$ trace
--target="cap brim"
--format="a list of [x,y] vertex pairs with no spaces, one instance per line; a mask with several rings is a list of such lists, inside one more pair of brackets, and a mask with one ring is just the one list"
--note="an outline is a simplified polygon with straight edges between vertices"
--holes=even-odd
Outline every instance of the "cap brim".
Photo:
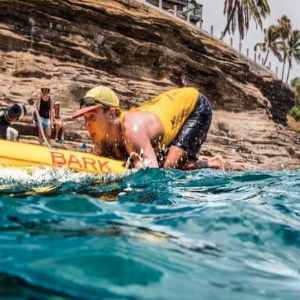
[[85,107],[79,110],[72,115],[72,119],[76,119],[76,118],[80,117],[86,113],[95,109],[102,106],[100,103],[99,105],[97,105]]

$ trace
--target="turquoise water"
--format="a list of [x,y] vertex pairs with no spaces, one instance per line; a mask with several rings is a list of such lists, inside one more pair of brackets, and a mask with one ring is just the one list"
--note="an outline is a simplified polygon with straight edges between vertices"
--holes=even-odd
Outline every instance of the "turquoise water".
[[[122,178],[101,178],[90,175],[76,174],[62,170],[38,170],[28,174],[20,171],[0,170],[0,298],[5,299],[236,299],[300,299],[300,171],[226,173],[215,171],[182,172],[171,170],[143,170]],[[40,187],[51,185],[51,190],[47,192]]]

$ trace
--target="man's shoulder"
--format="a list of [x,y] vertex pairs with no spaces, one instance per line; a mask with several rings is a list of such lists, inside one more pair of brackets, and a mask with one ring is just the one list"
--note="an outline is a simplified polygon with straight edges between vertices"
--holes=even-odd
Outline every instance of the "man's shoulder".
[[147,122],[151,117],[151,114],[147,112],[136,110],[131,110],[133,111],[129,111],[124,114],[123,121],[124,125],[128,124],[137,123],[139,124]]
[[130,138],[132,135],[141,134],[143,135],[148,131],[146,130],[148,125],[151,125],[151,119],[149,118],[149,114],[144,112],[138,111],[135,111],[131,112],[127,112],[123,118],[122,126],[123,132],[124,135]]

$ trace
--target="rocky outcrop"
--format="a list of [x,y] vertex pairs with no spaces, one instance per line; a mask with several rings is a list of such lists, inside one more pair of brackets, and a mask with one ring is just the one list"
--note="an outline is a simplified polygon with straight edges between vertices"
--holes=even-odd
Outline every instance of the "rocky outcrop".
[[[54,0],[1,0],[0,5],[0,105],[5,106],[15,102],[28,102],[38,93],[41,83],[45,81],[50,83],[52,97],[61,102],[64,116],[68,124],[67,147],[77,147],[83,141],[88,141],[87,133],[83,130],[81,121],[71,121],[69,117],[77,107],[77,102],[89,88],[102,84],[112,87],[120,97],[125,108],[144,102],[160,92],[175,87],[171,80],[174,69],[179,68],[185,70],[189,84],[196,86],[213,101],[214,117],[208,140],[202,151],[203,156],[210,156],[219,153],[224,156],[230,169],[267,169],[298,168],[300,160],[299,137],[287,127],[286,115],[294,103],[292,91],[284,84],[270,75],[261,75],[229,48],[179,21],[158,13],[147,6],[133,0],[70,0],[66,1]],[[17,125],[26,141],[36,142],[36,130],[31,124],[30,116]]]

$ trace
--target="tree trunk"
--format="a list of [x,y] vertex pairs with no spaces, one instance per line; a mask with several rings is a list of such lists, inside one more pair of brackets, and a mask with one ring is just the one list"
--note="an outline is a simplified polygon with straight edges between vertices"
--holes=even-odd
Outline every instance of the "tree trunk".
[[264,61],[263,66],[265,66],[269,55],[270,50],[268,49],[266,57]]
[[286,60],[286,55],[284,58],[283,66],[282,75],[282,80],[281,78],[282,82],[284,79],[284,75]]
[[291,62],[289,62],[289,66],[288,71],[286,82],[288,85],[288,82],[290,74],[291,66]]
[[238,0],[236,0],[234,6],[234,7],[231,14],[229,18],[226,26],[221,37],[221,39],[223,39],[228,31],[230,26],[230,24],[232,20],[237,6]]

